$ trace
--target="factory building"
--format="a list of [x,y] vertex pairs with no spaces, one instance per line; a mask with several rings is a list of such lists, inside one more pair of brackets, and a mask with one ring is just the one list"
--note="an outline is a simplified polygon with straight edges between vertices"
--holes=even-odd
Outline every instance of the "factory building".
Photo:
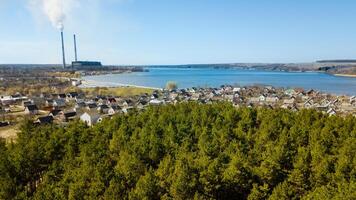
[[72,64],[73,69],[80,70],[91,70],[101,68],[102,66],[101,62],[93,61],[73,61]]

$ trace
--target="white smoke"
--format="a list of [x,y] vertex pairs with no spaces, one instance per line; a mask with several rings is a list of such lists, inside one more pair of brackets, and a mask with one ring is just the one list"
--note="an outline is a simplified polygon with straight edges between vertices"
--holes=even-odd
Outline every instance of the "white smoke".
[[63,30],[64,26],[64,23],[67,16],[75,5],[77,5],[78,1],[79,0],[30,0],[30,4],[32,8],[36,8],[36,10],[38,9],[46,15],[53,26],[61,30]]

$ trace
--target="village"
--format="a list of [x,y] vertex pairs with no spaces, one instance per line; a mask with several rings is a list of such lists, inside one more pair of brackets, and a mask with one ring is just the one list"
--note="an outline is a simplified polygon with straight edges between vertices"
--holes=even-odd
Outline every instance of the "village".
[[35,96],[25,96],[19,93],[12,95],[0,95],[0,127],[12,126],[19,122],[19,118],[30,118],[35,124],[44,124],[53,123],[64,126],[73,120],[78,119],[90,126],[100,123],[103,119],[111,117],[116,114],[124,114],[129,112],[133,109],[141,110],[149,106],[155,106],[169,104],[176,104],[182,102],[197,102],[203,104],[209,104],[223,101],[230,102],[236,107],[246,106],[249,107],[268,107],[272,109],[278,108],[289,109],[293,111],[297,111],[301,109],[315,109],[320,111],[329,115],[351,115],[356,116],[356,96],[337,96],[323,93],[313,90],[306,91],[302,89],[288,89],[276,88],[269,86],[258,86],[240,87],[228,85],[224,85],[219,88],[201,88],[175,89],[169,90],[165,89],[152,91],[152,93],[148,93],[126,97],[106,95],[85,95],[84,93],[74,92],[55,94],[47,94],[43,93]]

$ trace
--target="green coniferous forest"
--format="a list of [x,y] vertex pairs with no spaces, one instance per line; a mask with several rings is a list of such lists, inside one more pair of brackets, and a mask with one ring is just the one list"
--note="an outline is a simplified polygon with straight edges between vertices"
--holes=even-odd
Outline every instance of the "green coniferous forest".
[[356,199],[356,117],[348,117],[328,116],[312,110],[303,110],[296,113],[284,110],[242,108],[237,109],[226,103],[221,103],[210,105],[186,104],[151,107],[142,112],[134,111],[127,115],[119,115],[90,128],[78,121],[72,122],[66,129],[54,125],[36,126],[28,122],[23,125],[15,143],[0,142],[0,199],[160,199],[310,199]]

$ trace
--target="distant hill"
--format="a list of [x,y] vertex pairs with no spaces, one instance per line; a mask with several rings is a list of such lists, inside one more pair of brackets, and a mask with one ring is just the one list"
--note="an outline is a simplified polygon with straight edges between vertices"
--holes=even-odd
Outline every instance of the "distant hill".
[[348,59],[344,60],[322,60],[316,62],[318,63],[355,63],[356,65],[356,60],[351,59]]

